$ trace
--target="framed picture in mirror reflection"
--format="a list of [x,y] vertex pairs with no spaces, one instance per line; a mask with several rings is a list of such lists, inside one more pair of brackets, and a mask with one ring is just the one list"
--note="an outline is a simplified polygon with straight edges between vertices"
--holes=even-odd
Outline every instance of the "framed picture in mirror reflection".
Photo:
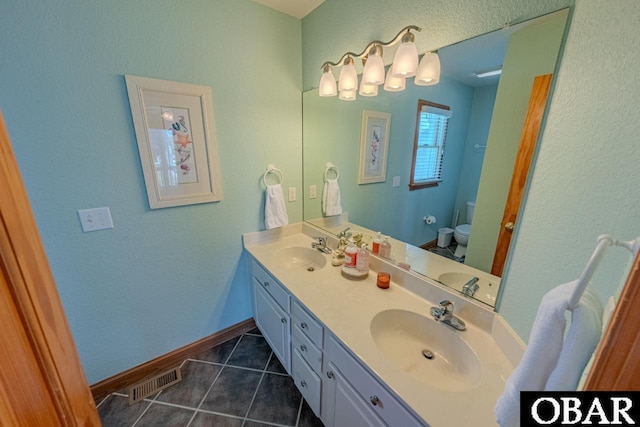
[[358,184],[366,184],[380,182],[384,182],[386,178],[387,157],[389,138],[389,132],[391,116],[389,113],[363,110],[359,167]]

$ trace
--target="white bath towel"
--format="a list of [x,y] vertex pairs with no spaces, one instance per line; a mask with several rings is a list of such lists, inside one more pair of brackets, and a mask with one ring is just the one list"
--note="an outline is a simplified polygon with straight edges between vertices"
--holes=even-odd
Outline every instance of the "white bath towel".
[[288,217],[282,188],[281,184],[275,184],[273,185],[268,185],[266,190],[265,213],[265,225],[267,229],[276,228],[288,224]]
[[323,190],[322,203],[322,208],[325,216],[331,216],[340,215],[342,212],[340,191],[337,179],[330,180],[326,180],[324,186]]
[[[572,326],[567,337],[572,336],[563,345],[563,339],[566,326],[565,312],[568,308],[570,298],[577,284],[577,280],[556,287],[545,294],[538,309],[532,328],[528,345],[521,361],[506,382],[504,393],[498,400],[494,411],[499,425],[503,427],[519,427],[520,411],[520,391],[540,391],[545,389],[553,372],[553,387],[560,384],[566,385],[570,379],[573,385],[571,389],[575,390],[580,373],[589,359],[593,348],[585,355],[572,353],[583,352],[588,345],[581,343],[582,332],[592,326],[593,312],[597,311],[592,301],[596,297],[587,290],[572,315]],[[581,367],[576,366],[571,369],[578,372],[574,384],[573,374],[564,374],[568,364],[582,363]],[[592,334],[587,334],[586,341],[591,342]],[[602,312],[600,304],[600,317]],[[557,366],[559,370],[554,373]]]

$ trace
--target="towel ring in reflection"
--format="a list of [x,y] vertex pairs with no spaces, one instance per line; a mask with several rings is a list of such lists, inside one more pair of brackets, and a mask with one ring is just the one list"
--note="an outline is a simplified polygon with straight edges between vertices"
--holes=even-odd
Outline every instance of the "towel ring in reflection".
[[284,176],[282,172],[272,164],[268,164],[266,172],[263,175],[263,182],[266,188],[268,185],[266,181],[267,175],[272,174],[278,176],[279,180],[280,181],[276,183],[279,184],[283,183]]
[[336,176],[334,179],[338,179],[339,177],[339,171],[337,167],[337,166],[330,162],[329,161],[326,165],[326,167],[324,173],[324,180],[327,181],[329,180],[328,175],[328,173],[332,170],[335,172]]

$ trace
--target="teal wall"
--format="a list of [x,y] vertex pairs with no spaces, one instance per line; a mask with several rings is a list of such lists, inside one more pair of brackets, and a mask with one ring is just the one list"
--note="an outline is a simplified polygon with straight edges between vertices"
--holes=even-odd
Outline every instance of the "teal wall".
[[[241,233],[264,229],[261,176],[268,163],[275,163],[285,174],[285,186],[301,187],[301,21],[246,0],[222,1],[189,0],[185,1],[21,1],[0,0],[0,103],[41,235],[88,380],[93,383],[251,317],[250,283],[241,256]],[[149,209],[123,74],[126,74],[211,86],[224,195],[223,202],[153,210]],[[102,206],[110,206],[115,229],[82,234],[75,210]],[[301,221],[301,201],[287,204],[290,222]]]
[[[464,151],[464,155],[460,175],[460,182],[456,197],[455,210],[460,212],[458,224],[469,223],[466,213],[466,202],[476,200],[486,149],[482,148],[475,149],[474,145],[486,146],[498,85],[493,85],[475,88],[473,96],[472,105]],[[442,226],[450,224],[450,221],[439,224]]]
[[[442,76],[438,85],[424,87],[414,86],[413,81],[408,81],[406,91],[396,93],[385,92],[381,87],[378,97],[360,97],[354,102],[343,102],[334,97],[328,98],[319,97],[316,89],[306,92],[303,98],[304,182],[305,188],[314,183],[319,191],[317,199],[310,199],[305,194],[304,207],[305,219],[321,218],[321,192],[323,184],[323,172],[329,160],[340,168],[339,180],[343,211],[348,212],[350,221],[415,245],[420,245],[437,238],[437,229],[450,224],[458,191],[474,96],[473,88]],[[414,144],[418,99],[448,105],[453,112],[448,128],[443,165],[442,181],[439,186],[409,191],[408,186]],[[377,183],[358,184],[358,167],[360,154],[362,110],[383,111],[391,114],[386,181]],[[429,226],[421,219],[428,214],[436,216],[440,222]],[[393,176],[400,176],[400,186],[392,187]]]
[[512,34],[509,39],[503,63],[503,71],[498,87],[493,117],[490,128],[484,166],[480,179],[478,198],[480,202],[476,206],[466,257],[465,264],[487,271],[491,271],[503,215],[523,128],[534,78],[539,75],[553,73],[555,68],[568,14],[562,13],[551,16],[541,22],[526,27]]

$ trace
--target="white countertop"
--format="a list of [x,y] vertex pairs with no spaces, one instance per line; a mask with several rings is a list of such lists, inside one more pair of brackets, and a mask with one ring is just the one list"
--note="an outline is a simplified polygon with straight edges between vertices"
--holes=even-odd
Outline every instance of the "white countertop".
[[[301,231],[309,232],[308,228],[297,225],[274,231],[245,234],[244,239],[246,250],[287,288],[290,293],[298,300],[418,415],[432,426],[496,426],[493,408],[504,388],[504,384],[522,350],[517,338],[510,336],[509,328],[503,324],[496,326],[497,315],[478,303],[464,298],[439,285],[413,277],[417,276],[372,257],[372,270],[367,279],[351,280],[342,276],[340,267],[331,266],[331,256],[327,255],[327,266],[314,272],[288,270],[275,261],[275,252],[284,247],[309,247],[313,240]],[[464,391],[446,391],[428,385],[395,366],[376,345],[371,333],[371,322],[375,315],[387,309],[401,309],[429,317],[429,308],[442,299],[454,301],[455,314],[467,323],[467,331],[455,331],[473,350],[479,359],[482,373],[479,384],[475,389]],[[391,287],[383,290],[376,287],[376,268],[391,272]]]

